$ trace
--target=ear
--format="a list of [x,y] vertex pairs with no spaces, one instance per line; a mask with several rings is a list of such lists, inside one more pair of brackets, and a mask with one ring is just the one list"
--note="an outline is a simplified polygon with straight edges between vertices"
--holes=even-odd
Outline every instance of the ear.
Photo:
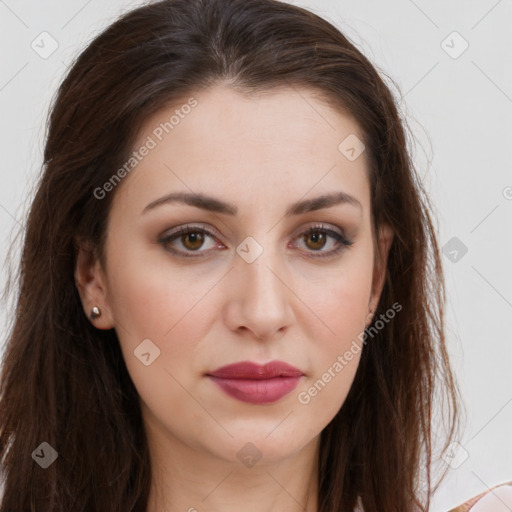
[[384,285],[387,271],[387,265],[389,252],[394,236],[393,231],[389,225],[385,224],[379,228],[377,243],[379,248],[379,252],[376,251],[372,282],[372,288],[369,303],[369,310],[367,320],[367,327],[371,322],[371,320],[377,308]]
[[[114,327],[113,317],[108,303],[107,292],[106,279],[95,249],[89,243],[77,241],[75,245],[77,253],[74,273],[76,285],[81,299],[85,314],[96,328],[103,329],[110,329]],[[90,316],[92,308],[97,306],[102,314],[94,319]]]

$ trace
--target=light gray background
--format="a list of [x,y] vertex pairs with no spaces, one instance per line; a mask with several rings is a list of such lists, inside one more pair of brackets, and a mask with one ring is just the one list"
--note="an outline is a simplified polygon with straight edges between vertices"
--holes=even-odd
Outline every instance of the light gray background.
[[[337,25],[379,69],[390,76],[400,87],[402,111],[419,142],[413,155],[437,210],[439,235],[442,247],[456,236],[460,247],[448,245],[443,259],[447,280],[448,302],[447,308],[448,344],[466,404],[467,422],[461,446],[450,461],[448,476],[436,494],[433,510],[443,512],[491,486],[512,479],[512,270],[512,157],[510,153],[512,129],[512,0],[451,1],[401,0],[342,0],[301,1],[292,2],[308,8]],[[0,136],[1,158],[0,216],[1,258],[3,263],[12,228],[23,224],[34,180],[41,166],[45,122],[49,102],[72,59],[96,33],[119,15],[142,2],[121,0],[106,2],[98,0],[0,0],[2,66],[0,70],[0,100],[2,119]],[[31,48],[31,43],[42,45],[40,33],[47,31],[58,43],[58,49],[46,59]],[[3,304],[0,319],[3,327],[10,312]],[[467,247],[467,254],[461,253],[460,243]],[[469,46],[461,55],[465,40]],[[4,326],[0,346],[5,342]],[[2,288],[6,280],[2,272]]]

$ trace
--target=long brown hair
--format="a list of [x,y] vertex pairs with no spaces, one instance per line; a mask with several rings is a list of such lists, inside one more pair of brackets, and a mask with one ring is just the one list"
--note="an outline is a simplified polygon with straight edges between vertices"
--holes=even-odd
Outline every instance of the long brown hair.
[[[319,469],[319,512],[351,511],[360,495],[365,512],[428,510],[432,484],[434,398],[443,397],[447,413],[447,441],[453,436],[457,415],[457,394],[445,346],[443,311],[445,296],[441,263],[428,198],[412,164],[405,128],[391,91],[369,60],[333,25],[305,9],[272,0],[164,0],[129,11],[95,38],[74,62],[55,96],[49,119],[42,174],[26,222],[21,263],[10,283],[18,283],[14,315],[4,354],[0,402],[0,453],[5,486],[0,512],[145,511],[151,479],[149,454],[136,390],[126,368],[115,331],[95,329],[85,315],[74,279],[77,240],[88,242],[102,255],[106,221],[115,191],[98,200],[94,194],[126,160],[142,122],[162,107],[215,83],[224,83],[247,95],[279,86],[305,86],[321,95],[327,103],[353,115],[362,131],[367,152],[374,233],[386,222],[396,234],[389,254],[386,281],[374,320],[398,302],[403,309],[366,344],[352,388],[342,408],[321,434]],[[46,441],[59,456],[46,470],[35,463],[34,452]]]

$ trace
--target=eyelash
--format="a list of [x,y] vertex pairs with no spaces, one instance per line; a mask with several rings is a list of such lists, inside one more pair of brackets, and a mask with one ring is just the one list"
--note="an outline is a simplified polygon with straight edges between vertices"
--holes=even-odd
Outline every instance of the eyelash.
[[[170,234],[159,239],[158,241],[165,249],[179,257],[203,257],[202,253],[211,251],[184,251],[178,250],[168,247],[168,244],[185,234],[196,233],[200,233],[211,237],[216,238],[215,234],[208,230],[199,226],[189,225],[184,225],[179,228]],[[330,259],[334,257],[341,251],[354,244],[348,240],[343,234],[333,230],[321,224],[310,227],[295,238],[299,238],[314,233],[323,233],[335,239],[339,245],[334,249],[330,251],[310,251],[315,255],[307,257]]]

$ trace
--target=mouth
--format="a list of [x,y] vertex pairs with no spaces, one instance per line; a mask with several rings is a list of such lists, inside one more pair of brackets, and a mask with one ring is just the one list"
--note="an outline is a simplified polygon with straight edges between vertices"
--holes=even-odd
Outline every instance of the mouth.
[[304,375],[302,371],[282,361],[272,361],[264,365],[251,362],[242,362],[224,366],[206,375],[224,392],[233,398],[247,403],[260,404],[274,403],[290,393],[298,384]]

